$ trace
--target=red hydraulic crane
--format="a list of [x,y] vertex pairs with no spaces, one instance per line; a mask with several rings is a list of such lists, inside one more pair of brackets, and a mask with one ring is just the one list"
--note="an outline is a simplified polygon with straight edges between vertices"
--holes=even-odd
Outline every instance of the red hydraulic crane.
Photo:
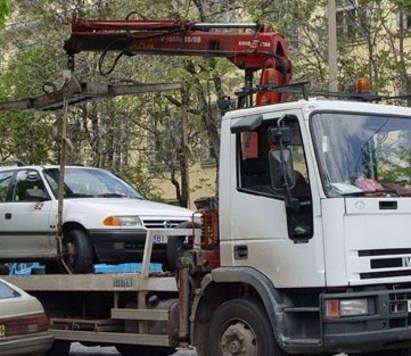
[[[86,51],[103,53],[100,62],[100,69],[106,53],[112,51],[119,53],[114,63],[123,55],[132,56],[141,54],[216,57],[225,57],[240,69],[245,70],[245,95],[248,99],[247,106],[251,106],[252,93],[257,91],[256,104],[263,105],[287,100],[287,96],[269,88],[269,86],[286,85],[290,83],[292,72],[292,64],[287,55],[286,43],[283,36],[276,32],[272,28],[257,24],[237,23],[200,23],[183,20],[87,20],[82,17],[73,16],[71,37],[65,42],[64,48],[69,56],[69,68],[74,67],[74,54]],[[253,72],[261,70],[259,91],[253,88]]]

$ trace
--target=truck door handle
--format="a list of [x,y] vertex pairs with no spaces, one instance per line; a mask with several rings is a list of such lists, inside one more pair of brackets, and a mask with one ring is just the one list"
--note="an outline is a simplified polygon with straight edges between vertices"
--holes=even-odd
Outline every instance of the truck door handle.
[[234,246],[234,258],[237,259],[247,259],[248,257],[248,246],[246,245],[238,245]]
[[12,217],[12,213],[5,213],[5,218],[6,220],[10,220]]

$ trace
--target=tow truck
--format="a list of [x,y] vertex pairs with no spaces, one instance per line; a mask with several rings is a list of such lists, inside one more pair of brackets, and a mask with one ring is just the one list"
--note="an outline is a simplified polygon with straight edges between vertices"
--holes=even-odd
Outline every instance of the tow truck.
[[[311,99],[302,87],[303,100],[288,101],[289,94],[298,86],[291,83],[292,67],[283,37],[271,28],[253,24],[215,24],[176,20],[90,20],[74,16],[72,24],[72,35],[65,43],[70,69],[74,70],[74,55],[87,51],[106,53],[113,50],[122,55],[183,55],[226,58],[245,72],[245,86],[239,96],[239,107],[226,113],[222,119],[218,198],[199,199],[193,222],[175,229],[148,231],[141,273],[98,275],[39,275],[6,277],[11,282],[35,295],[45,306],[56,341],[50,355],[66,355],[71,341],[78,341],[86,345],[115,345],[122,355],[169,355],[178,347],[195,346],[199,356],[331,355],[343,352],[349,355],[409,355],[411,342],[411,251],[409,235],[411,228],[411,187],[409,167],[411,146],[411,108],[367,102],[380,97],[364,93],[341,95],[342,99]],[[170,271],[150,274],[148,268],[154,235],[168,235],[167,255]],[[260,84],[253,88],[252,75],[261,69]],[[184,250],[183,243],[188,235],[193,248]],[[362,79],[358,84],[359,91],[364,91],[366,84]]]

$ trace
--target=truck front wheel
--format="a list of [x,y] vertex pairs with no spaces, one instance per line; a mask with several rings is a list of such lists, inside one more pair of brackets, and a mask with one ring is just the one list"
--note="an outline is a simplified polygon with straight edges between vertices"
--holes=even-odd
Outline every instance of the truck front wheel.
[[268,355],[277,356],[287,356],[287,354],[279,347],[274,339],[271,325],[265,313],[262,309],[255,301],[248,299],[235,299],[224,302],[214,313],[208,326],[208,335],[206,343],[206,355],[221,356],[233,356],[237,355],[258,356],[264,356]]

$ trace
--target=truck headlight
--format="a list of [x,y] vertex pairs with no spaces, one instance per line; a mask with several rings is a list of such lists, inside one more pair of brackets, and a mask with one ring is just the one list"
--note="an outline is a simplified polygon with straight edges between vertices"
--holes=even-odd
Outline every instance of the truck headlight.
[[142,222],[138,216],[110,216],[106,218],[105,218],[103,222],[103,225],[108,226],[117,226],[121,227],[138,226],[142,227]]
[[334,299],[326,300],[326,315],[333,318],[340,317],[356,316],[367,315],[369,314],[368,303],[368,299],[364,298],[359,299]]

